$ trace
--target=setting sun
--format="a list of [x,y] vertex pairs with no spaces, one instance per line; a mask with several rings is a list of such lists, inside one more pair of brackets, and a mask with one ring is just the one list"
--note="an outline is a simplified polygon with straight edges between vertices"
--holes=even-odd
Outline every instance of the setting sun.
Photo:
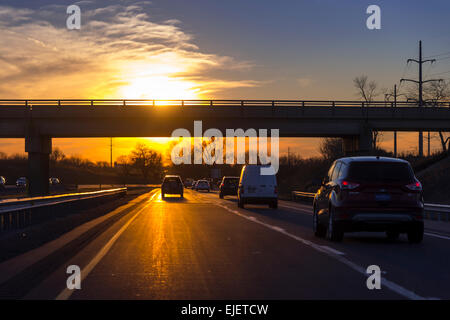
[[195,83],[166,76],[151,76],[147,77],[137,78],[130,80],[129,84],[120,89],[120,96],[129,99],[199,99],[198,93],[200,88],[197,88]]

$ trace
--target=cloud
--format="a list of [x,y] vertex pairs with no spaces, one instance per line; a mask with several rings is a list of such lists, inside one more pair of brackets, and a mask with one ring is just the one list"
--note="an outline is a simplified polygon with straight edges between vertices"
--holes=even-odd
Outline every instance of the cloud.
[[[148,1],[123,1],[119,4],[97,7],[93,1],[81,1],[77,3],[82,7],[82,30],[67,30],[65,26],[66,7],[59,5],[49,5],[36,10],[18,8],[0,5],[0,67],[3,71],[0,75],[0,95],[5,98],[39,97],[56,98],[93,97],[91,98],[117,97],[125,92],[134,93],[130,88],[139,89],[137,84],[148,84],[148,93],[160,91],[161,78],[170,85],[176,82],[183,92],[217,92],[228,88],[260,86],[260,82],[241,78],[252,65],[249,61],[238,61],[231,57],[202,51],[194,42],[194,36],[182,30],[182,21],[174,19],[167,19],[161,22],[157,21],[147,13],[146,8],[152,4]],[[209,76],[215,70],[235,70],[238,79],[216,79]],[[183,98],[175,95],[181,92],[174,92],[173,98]],[[140,96],[134,98],[147,97],[145,92]]]

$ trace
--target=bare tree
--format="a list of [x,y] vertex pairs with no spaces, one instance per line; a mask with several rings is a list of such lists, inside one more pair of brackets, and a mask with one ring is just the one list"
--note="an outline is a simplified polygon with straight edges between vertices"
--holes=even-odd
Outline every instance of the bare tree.
[[333,161],[343,156],[344,156],[343,146],[343,142],[341,138],[325,138],[321,140],[320,149],[320,154],[321,152],[323,158],[330,161]]
[[129,156],[125,155],[122,155],[118,157],[116,163],[117,163],[117,167],[119,167],[120,173],[122,177],[124,185],[125,183],[126,185],[129,176],[131,175],[132,162]]
[[[368,76],[363,75],[354,78],[353,81],[354,86],[357,90],[357,95],[361,98],[369,105],[374,101],[375,97],[379,95],[379,93],[377,90],[378,86],[376,82],[372,80],[373,81],[368,81]],[[373,140],[372,145],[373,149],[376,149],[379,141],[380,141],[383,133],[373,130]]]
[[[434,106],[440,102],[448,100],[450,97],[450,81],[436,81],[430,82],[424,85],[423,90],[423,97],[425,106]],[[449,150],[448,143],[449,145],[450,136],[442,131],[439,131],[438,134],[439,139],[443,152],[448,152]],[[407,93],[408,99],[411,100],[418,101],[418,89],[416,85],[410,87]]]
[[140,170],[143,177],[145,181],[154,180],[160,179],[163,171],[162,156],[158,153],[152,150],[144,144],[139,143],[131,153],[131,159],[135,167]]
[[54,162],[55,163],[64,160],[66,157],[62,150],[57,147],[55,147],[50,155],[50,161]]
[[353,80],[354,86],[358,91],[358,95],[367,102],[369,103],[373,101],[375,97],[379,94],[377,90],[377,83],[374,81],[369,81],[367,76],[365,75],[361,75],[363,76],[355,77]]

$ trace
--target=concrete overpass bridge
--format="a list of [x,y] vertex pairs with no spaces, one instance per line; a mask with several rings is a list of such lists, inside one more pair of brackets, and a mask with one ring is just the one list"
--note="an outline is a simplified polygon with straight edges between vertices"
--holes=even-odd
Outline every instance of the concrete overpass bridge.
[[204,129],[217,128],[223,132],[227,129],[280,129],[280,137],[343,137],[345,153],[371,153],[372,131],[450,131],[450,102],[440,103],[427,107],[420,107],[411,102],[374,102],[368,103],[357,101],[306,101],[284,100],[0,100],[0,138],[25,138],[25,148],[29,158],[29,191],[31,195],[40,195],[48,193],[49,158],[52,138],[119,137],[160,137],[171,136],[173,130],[184,127],[193,133],[194,120],[202,120]]

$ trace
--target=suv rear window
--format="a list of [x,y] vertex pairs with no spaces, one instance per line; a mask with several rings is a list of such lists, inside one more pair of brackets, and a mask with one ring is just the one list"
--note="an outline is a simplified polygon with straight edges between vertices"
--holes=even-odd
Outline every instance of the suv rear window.
[[181,183],[180,179],[177,177],[168,177],[170,178],[165,178],[163,183],[173,183],[173,182],[177,183]]
[[224,180],[224,184],[227,185],[237,185],[239,182],[239,178],[225,178]]
[[374,182],[378,181],[383,182],[397,182],[395,181],[404,182],[409,182],[414,180],[414,176],[413,172],[411,168],[407,163],[393,162],[351,162],[348,171],[347,178],[351,180],[360,181]]

